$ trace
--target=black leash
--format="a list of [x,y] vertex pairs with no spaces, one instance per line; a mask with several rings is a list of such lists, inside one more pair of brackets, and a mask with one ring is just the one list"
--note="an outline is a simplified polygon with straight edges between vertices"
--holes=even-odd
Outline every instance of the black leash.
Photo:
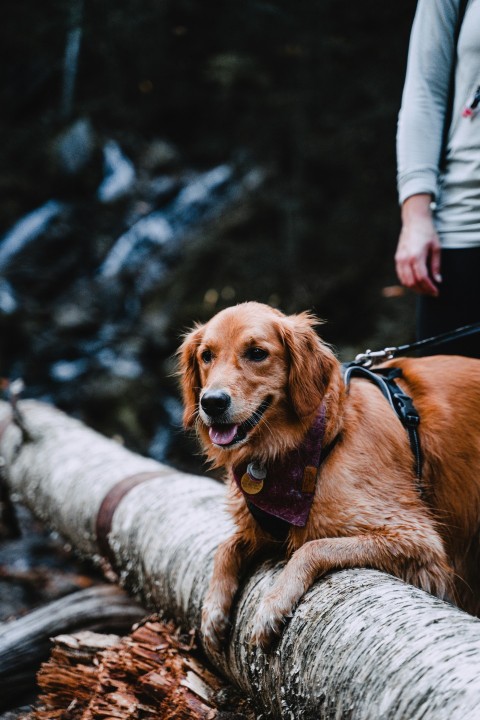
[[397,347],[388,347],[378,351],[367,350],[363,353],[358,354],[355,359],[355,363],[364,367],[369,367],[385,360],[389,360],[416,350],[422,348],[434,346],[441,346],[459,338],[466,337],[476,333],[480,332],[480,322],[468,325],[428,338],[417,341],[409,344],[405,344]]
[[378,351],[367,350],[363,353],[358,354],[353,362],[344,364],[343,369],[345,382],[348,388],[351,377],[364,377],[377,385],[387,399],[408,433],[410,443],[415,462],[415,472],[417,479],[417,488],[421,496],[424,497],[424,489],[422,481],[422,456],[418,428],[420,421],[420,416],[413,403],[412,399],[404,393],[394,380],[402,376],[401,370],[395,367],[369,369],[374,365],[380,362],[396,358],[421,348],[444,345],[456,339],[469,336],[480,331],[480,322],[455,329],[439,335],[396,347],[388,347]]

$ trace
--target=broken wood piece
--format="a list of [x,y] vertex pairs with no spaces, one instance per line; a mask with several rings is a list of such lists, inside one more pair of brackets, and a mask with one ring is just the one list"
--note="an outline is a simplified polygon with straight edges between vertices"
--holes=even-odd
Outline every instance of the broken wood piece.
[[[214,698],[219,688],[226,686],[201,664],[198,658],[192,661],[192,645],[180,637],[173,624],[160,622],[155,617],[145,621],[124,638],[116,636],[83,632],[55,638],[55,645],[50,658],[39,671],[38,678],[41,693],[37,707],[32,712],[29,720],[98,720],[105,718],[123,720],[138,718],[160,718],[167,720],[213,720],[219,715]],[[245,701],[238,699],[236,705],[244,711],[236,717],[254,718]],[[209,685],[206,678],[214,679],[213,686]],[[194,671],[193,666],[199,670],[199,675]]]
[[48,655],[50,647],[50,638],[58,633],[75,631],[80,628],[127,630],[136,622],[145,616],[145,610],[116,585],[98,585],[76,592],[54,601],[17,619],[0,624],[0,709],[12,708],[15,702],[22,699],[26,691],[32,689],[35,683],[35,674],[40,664]]

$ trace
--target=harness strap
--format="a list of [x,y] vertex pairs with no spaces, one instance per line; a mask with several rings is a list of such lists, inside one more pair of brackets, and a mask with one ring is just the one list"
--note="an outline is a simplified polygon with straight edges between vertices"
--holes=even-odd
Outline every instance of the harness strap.
[[247,506],[249,511],[253,517],[260,526],[262,530],[268,534],[277,541],[284,542],[288,535],[289,531],[292,526],[289,522],[280,518],[276,517],[256,506],[252,502],[246,501]]
[[394,380],[403,376],[400,368],[378,368],[371,370],[355,363],[347,363],[342,366],[345,383],[348,389],[351,378],[356,376],[365,378],[377,385],[397,415],[407,432],[415,461],[414,467],[417,480],[417,487],[419,494],[423,497],[425,492],[422,480],[422,456],[418,428],[420,421],[420,416],[411,399]]
[[393,380],[402,376],[402,371],[398,368],[378,368],[373,372],[382,376],[387,386],[391,392],[395,411],[408,433],[411,447],[415,460],[415,471],[417,479],[417,487],[421,496],[425,495],[422,480],[422,466],[423,466],[420,442],[418,428],[420,421],[420,416],[414,405],[412,400]]

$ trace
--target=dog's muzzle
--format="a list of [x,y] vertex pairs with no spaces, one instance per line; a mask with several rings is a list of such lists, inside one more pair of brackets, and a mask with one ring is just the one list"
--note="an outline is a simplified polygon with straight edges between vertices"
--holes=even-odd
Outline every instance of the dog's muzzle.
[[228,409],[231,404],[231,398],[229,394],[223,391],[217,391],[208,391],[204,393],[200,401],[201,406],[206,415],[210,418],[220,418]]
[[228,409],[231,404],[231,399],[229,395],[223,392],[216,391],[211,393],[205,393],[200,402],[203,411],[211,422],[207,422],[209,437],[214,444],[223,448],[229,448],[234,446],[245,440],[252,429],[259,423],[265,412],[271,403],[271,397],[266,397],[248,419],[240,423],[236,423],[228,422]]

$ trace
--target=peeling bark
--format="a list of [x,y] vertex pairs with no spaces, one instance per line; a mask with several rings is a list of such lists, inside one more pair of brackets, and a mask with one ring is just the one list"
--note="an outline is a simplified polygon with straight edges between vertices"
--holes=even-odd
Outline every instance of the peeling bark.
[[[480,621],[388,575],[365,569],[338,572],[318,581],[302,600],[276,648],[267,654],[248,644],[255,610],[280,568],[273,561],[256,569],[241,589],[233,618],[232,636],[225,655],[209,659],[253,699],[262,716],[292,720],[370,719],[394,720],[478,720],[480,703]],[[95,532],[96,517],[104,495],[120,480],[136,473],[154,471],[159,475],[136,486],[122,499],[114,515],[110,540],[122,584],[140,596],[144,603],[171,616],[187,628],[198,628],[202,601],[207,589],[215,548],[231,532],[231,524],[223,509],[224,488],[214,481],[186,474],[133,454],[50,407],[26,401],[20,405],[32,439],[23,444],[20,430],[12,425],[6,429],[0,443],[0,450],[5,458],[8,483],[39,517],[64,535],[82,553],[100,560]],[[4,404],[0,408],[0,424],[8,409]]]

